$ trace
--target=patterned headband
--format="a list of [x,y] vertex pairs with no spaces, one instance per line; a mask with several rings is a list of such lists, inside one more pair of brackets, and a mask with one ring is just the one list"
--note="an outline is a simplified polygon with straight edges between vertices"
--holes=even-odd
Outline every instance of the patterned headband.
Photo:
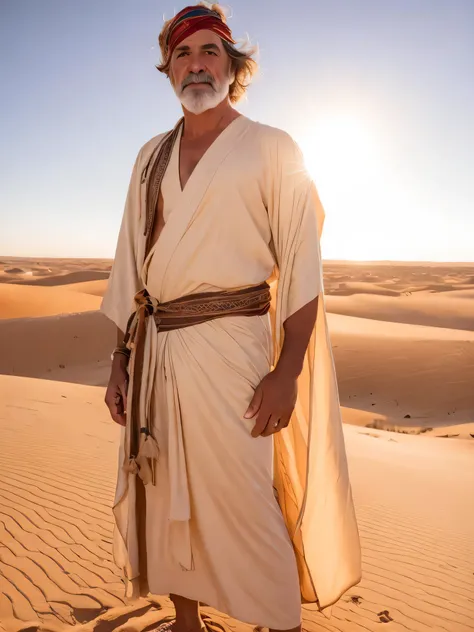
[[216,33],[220,37],[230,43],[235,44],[229,27],[223,22],[219,13],[205,7],[197,6],[189,6],[178,13],[170,24],[166,38],[167,56],[169,58],[176,47],[185,39],[199,30],[210,30]]

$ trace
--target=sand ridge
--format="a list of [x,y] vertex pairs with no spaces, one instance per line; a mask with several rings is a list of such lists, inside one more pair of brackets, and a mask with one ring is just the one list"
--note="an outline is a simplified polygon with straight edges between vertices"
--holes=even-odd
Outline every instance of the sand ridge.
[[77,259],[43,258],[0,257],[0,283],[8,283],[38,285],[62,285],[75,282],[90,281],[107,278],[113,261],[105,259]]

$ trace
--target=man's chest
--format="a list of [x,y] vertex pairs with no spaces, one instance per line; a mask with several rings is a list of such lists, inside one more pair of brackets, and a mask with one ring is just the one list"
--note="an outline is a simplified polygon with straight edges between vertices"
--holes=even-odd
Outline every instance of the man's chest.
[[200,161],[204,158],[206,153],[216,139],[217,135],[197,141],[191,141],[181,140],[179,154],[179,171],[181,186],[183,190],[191,175]]

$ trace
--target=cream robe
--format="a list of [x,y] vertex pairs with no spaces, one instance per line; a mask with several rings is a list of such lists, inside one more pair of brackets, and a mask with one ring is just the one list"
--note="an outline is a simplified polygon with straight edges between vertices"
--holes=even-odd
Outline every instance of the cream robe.
[[[234,120],[213,143],[195,169],[182,192],[179,180],[179,138],[162,184],[166,223],[157,243],[144,261],[145,183],[140,179],[144,166],[164,136],[155,137],[141,149],[133,169],[112,272],[101,308],[123,331],[133,306],[133,295],[144,287],[162,303],[195,292],[242,288],[272,278],[276,293],[271,317],[227,317],[180,330],[157,333],[153,320],[148,321],[140,412],[149,416],[160,451],[155,485],[146,485],[146,538],[149,588],[155,594],[175,593],[205,603],[248,623],[279,629],[295,628],[300,622],[300,601],[316,602],[325,615],[346,590],[361,581],[360,547],[347,466],[334,365],[326,320],[319,241],[324,215],[315,187],[305,170],[300,150],[287,133],[240,117]],[[318,318],[305,356],[305,367],[299,382],[298,401],[289,428],[271,438],[254,439],[249,435],[255,421],[242,418],[256,386],[278,359],[284,337],[283,321],[319,295]],[[138,543],[135,510],[136,478],[122,470],[127,434],[123,428],[115,505],[114,556],[128,583],[128,596],[137,595]]]

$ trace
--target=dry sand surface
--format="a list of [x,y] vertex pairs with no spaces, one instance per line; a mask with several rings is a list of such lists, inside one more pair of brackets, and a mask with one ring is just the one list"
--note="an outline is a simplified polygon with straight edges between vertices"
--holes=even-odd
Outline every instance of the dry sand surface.
[[[363,551],[363,581],[340,599],[329,621],[311,607],[303,608],[304,629],[349,632],[380,630],[462,632],[474,629],[474,376],[474,264],[363,264],[327,262],[324,269],[327,305],[342,404],[346,442]],[[163,596],[129,605],[123,602],[120,575],[112,560],[112,504],[117,463],[118,429],[109,419],[103,400],[115,330],[97,310],[112,262],[103,260],[0,259],[0,434],[0,631],[62,630],[144,632],[172,615],[171,603]],[[209,628],[244,630],[252,628],[206,608]]]

